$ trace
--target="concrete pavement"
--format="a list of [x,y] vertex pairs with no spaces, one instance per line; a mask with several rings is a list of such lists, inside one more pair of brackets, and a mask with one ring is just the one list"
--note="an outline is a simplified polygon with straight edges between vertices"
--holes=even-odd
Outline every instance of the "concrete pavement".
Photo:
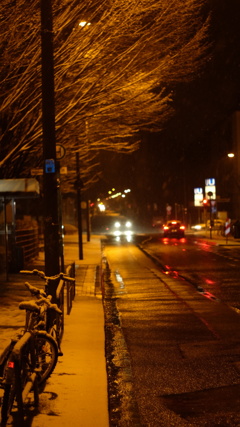
[[204,242],[208,242],[209,244],[213,244],[221,246],[239,246],[240,244],[240,239],[236,239],[231,235],[225,236],[221,235],[219,231],[215,230],[214,229],[210,235],[210,230],[205,230],[197,231],[193,232],[192,229],[190,233],[194,235],[198,238],[204,243]]
[[77,239],[76,235],[65,235],[65,265],[75,261],[76,267],[76,295],[70,316],[65,315],[65,329],[62,344],[63,355],[60,359],[51,377],[48,381],[44,390],[40,395],[39,413],[33,417],[32,427],[66,427],[72,426],[77,427],[105,427],[109,426],[108,411],[107,380],[105,356],[104,315],[101,297],[95,292],[96,270],[101,263],[101,242],[99,236],[91,236],[90,243],[83,237],[83,260],[79,260]]

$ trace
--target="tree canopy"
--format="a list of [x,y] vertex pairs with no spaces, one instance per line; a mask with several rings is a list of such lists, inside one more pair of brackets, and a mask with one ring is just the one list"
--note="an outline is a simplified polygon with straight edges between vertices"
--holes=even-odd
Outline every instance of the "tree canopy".
[[[79,151],[84,179],[89,184],[95,180],[98,169],[98,150],[109,150],[129,153],[137,149],[141,131],[158,131],[173,112],[172,100],[172,87],[180,81],[188,81],[200,70],[200,66],[207,51],[206,35],[208,20],[203,18],[204,0],[82,0],[53,0],[54,26],[55,99],[56,117],[56,140],[65,146],[70,165],[75,152]],[[31,168],[42,165],[41,78],[41,57],[40,4],[39,0],[2,0],[0,6],[1,25],[0,30],[0,155],[1,177],[8,178],[28,175]]]

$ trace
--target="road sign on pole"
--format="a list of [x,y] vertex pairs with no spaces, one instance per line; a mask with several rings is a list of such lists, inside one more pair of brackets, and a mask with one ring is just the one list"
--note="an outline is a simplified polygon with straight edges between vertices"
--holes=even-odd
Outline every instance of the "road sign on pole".
[[61,144],[56,144],[56,159],[59,160],[60,160],[65,157],[66,151],[63,145]]
[[42,176],[43,174],[43,169],[41,168],[33,168],[35,169],[31,169],[31,175],[34,176]]

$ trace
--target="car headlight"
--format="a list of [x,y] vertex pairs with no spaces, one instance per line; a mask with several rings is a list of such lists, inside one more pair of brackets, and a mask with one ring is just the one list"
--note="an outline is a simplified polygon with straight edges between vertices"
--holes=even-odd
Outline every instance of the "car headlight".
[[116,221],[118,222],[115,222],[114,226],[117,228],[120,228],[121,225],[120,222]]
[[125,225],[127,228],[131,228],[132,227],[132,223],[129,221],[127,221]]

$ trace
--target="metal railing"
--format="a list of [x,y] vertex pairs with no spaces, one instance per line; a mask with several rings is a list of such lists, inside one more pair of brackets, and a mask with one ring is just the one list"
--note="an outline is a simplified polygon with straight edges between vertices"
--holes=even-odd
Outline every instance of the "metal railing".
[[36,227],[37,228],[17,229],[16,228],[15,235],[15,242],[16,246],[22,248],[23,252],[24,263],[26,263],[30,261],[34,258],[38,256],[39,250],[39,237],[38,228]]

